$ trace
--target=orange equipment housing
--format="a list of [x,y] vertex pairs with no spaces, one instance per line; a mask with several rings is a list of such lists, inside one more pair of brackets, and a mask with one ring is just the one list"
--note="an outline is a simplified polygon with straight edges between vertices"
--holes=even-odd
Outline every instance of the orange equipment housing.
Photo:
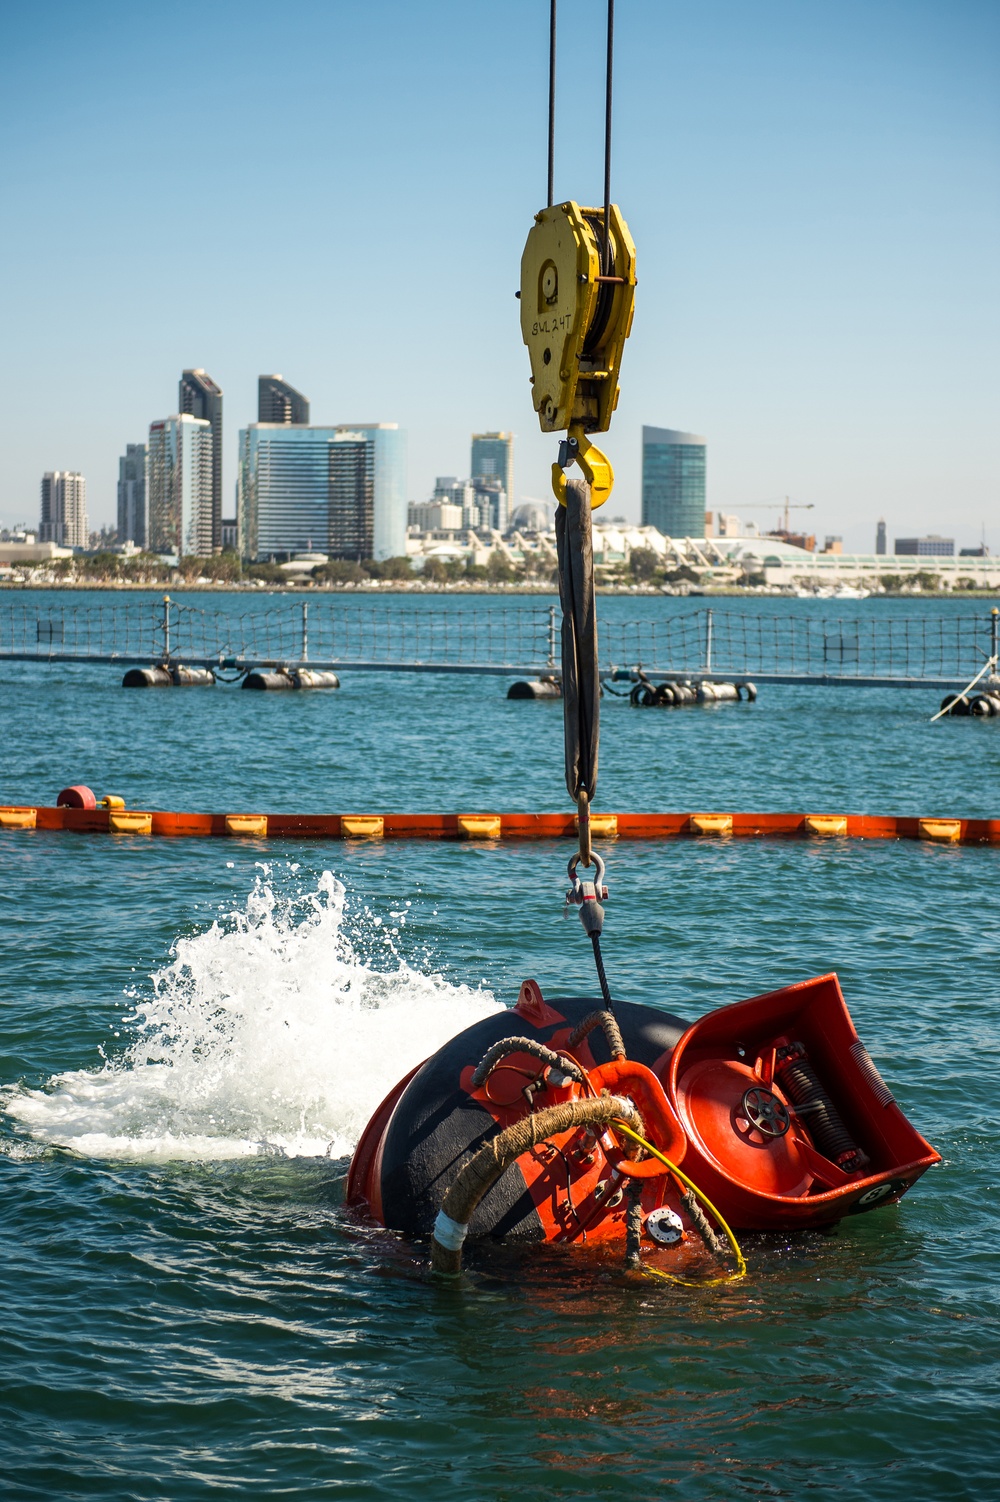
[[353,1157],[346,1199],[386,1226],[411,1235],[431,1234],[444,1196],[474,1152],[504,1129],[545,1108],[608,1093],[637,1107],[647,1139],[673,1166],[645,1154],[614,1123],[571,1127],[530,1145],[482,1198],[469,1222],[470,1235],[504,1240],[598,1243],[625,1237],[627,1216],[638,1204],[646,1243],[662,1247],[684,1243],[699,1216],[683,1178],[691,1180],[734,1228],[786,1232],[832,1225],[843,1217],[897,1201],[940,1156],[904,1117],[855,1030],[835,975],[827,975],[718,1009],[689,1026],[660,1009],[616,1002],[608,1037],[593,1015],[603,1004],[590,998],[543,999],[536,982],[525,981],[516,1007],[474,1023],[399,1083],[370,1119]]

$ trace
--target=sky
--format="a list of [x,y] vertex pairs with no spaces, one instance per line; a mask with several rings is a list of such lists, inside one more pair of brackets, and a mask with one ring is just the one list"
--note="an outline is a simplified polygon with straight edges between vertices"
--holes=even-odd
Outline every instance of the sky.
[[[225,390],[224,512],[232,514],[239,428],[256,419],[256,377],[278,371],[310,398],[314,423],[396,421],[408,431],[410,499],[426,500],[438,474],[467,474],[472,431],[515,432],[515,499],[547,497],[556,440],[537,431],[515,301],[522,242],[545,199],[548,0],[284,0],[219,0],[197,7],[131,0],[0,0],[0,274],[4,291],[0,369],[0,524],[37,521],[41,473],[74,468],[87,476],[91,526],[114,522],[118,455],[176,408],[180,370],[203,366]],[[933,531],[1000,550],[998,379],[1000,6],[990,0],[729,0],[617,0],[613,191],[637,243],[638,294],[616,416],[602,443],[618,475],[605,515],[641,519],[641,425],[684,428],[708,439],[708,507],[770,526],[784,497],[815,509],[791,515],[820,536],[842,534],[846,550],[872,550],[879,516],[892,537]],[[556,198],[602,200],[604,0],[560,0]]]

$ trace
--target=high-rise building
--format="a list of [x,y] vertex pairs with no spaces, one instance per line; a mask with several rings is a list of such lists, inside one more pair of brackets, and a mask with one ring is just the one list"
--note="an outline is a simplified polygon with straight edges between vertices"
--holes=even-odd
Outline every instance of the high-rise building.
[[331,450],[330,527],[328,549],[333,558],[372,558],[379,560],[406,554],[406,433],[395,424],[364,424],[338,428]]
[[52,542],[62,546],[87,549],[89,540],[89,534],[86,504],[86,481],[82,474],[75,472],[46,472],[41,480],[41,502],[39,536],[39,542]]
[[955,556],[955,540],[932,534],[924,537],[896,539],[894,545],[894,553],[898,556]]
[[[499,481],[506,497],[508,510],[514,505],[513,472],[513,456],[514,434],[507,432],[491,432],[472,435],[471,448],[471,477],[474,483],[483,480]],[[502,524],[497,523],[501,531],[506,529],[507,519],[505,515]]]
[[394,424],[323,427],[282,424],[255,424],[241,431],[238,500],[241,554],[250,559],[287,558],[300,552],[321,551],[342,559],[380,559],[405,555],[407,526],[405,433]]
[[213,514],[214,439],[210,421],[186,414],[177,414],[150,425],[146,467],[148,517],[147,546],[152,552],[181,556],[209,556],[214,549]]
[[682,431],[645,426],[642,430],[643,457],[642,472],[642,523],[655,527],[666,536],[700,538],[705,536],[706,438]]
[[179,412],[209,422],[213,441],[211,509],[211,541],[207,553],[220,551],[222,546],[222,467],[223,445],[223,392],[202,368],[184,370],[179,385]]
[[258,423],[290,425],[308,425],[310,418],[310,405],[308,400],[279,375],[261,375],[258,379]]
[[887,541],[886,524],[884,519],[879,519],[877,527],[875,551],[878,556],[886,555],[887,550]]
[[117,535],[120,545],[130,541],[140,548],[146,548],[148,537],[148,514],[146,480],[146,468],[147,448],[145,444],[128,444],[125,455],[119,459],[119,476],[117,488]]
[[480,527],[495,529],[503,533],[508,530],[509,520],[509,499],[500,479],[488,478],[476,478],[473,483],[480,516]]

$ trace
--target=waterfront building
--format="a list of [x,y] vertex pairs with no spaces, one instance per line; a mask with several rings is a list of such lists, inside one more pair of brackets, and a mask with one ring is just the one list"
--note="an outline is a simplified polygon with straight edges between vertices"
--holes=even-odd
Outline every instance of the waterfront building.
[[665,535],[683,537],[703,537],[705,532],[706,458],[706,438],[678,430],[642,426],[642,525],[654,526]]
[[879,519],[877,526],[875,553],[878,557],[887,554],[887,541],[886,524],[884,519]]
[[461,526],[465,529],[477,530],[484,525],[489,525],[488,517],[484,524],[477,488],[471,480],[461,479],[451,476],[438,477],[435,483],[434,496],[435,501],[459,508],[462,516]]
[[509,520],[509,507],[508,496],[499,478],[474,478],[473,483],[482,526],[504,533],[508,530]]
[[289,425],[308,425],[310,420],[310,405],[308,399],[283,379],[281,375],[261,375],[258,379],[258,423]]
[[895,539],[894,552],[896,556],[951,557],[955,554],[955,540],[933,534],[924,537]]
[[179,411],[209,423],[213,440],[211,506],[211,542],[206,552],[220,551],[222,544],[222,467],[223,445],[223,394],[221,388],[200,368],[184,370],[179,385]]
[[432,503],[457,508],[461,516],[460,527],[477,531],[493,529],[505,532],[508,526],[508,499],[500,480],[496,478],[462,479],[452,476],[437,477]]
[[63,547],[87,549],[89,537],[86,503],[86,479],[79,472],[45,472],[41,482],[41,497],[39,542],[51,542]]
[[434,500],[426,503],[411,503],[408,508],[408,525],[421,533],[449,531],[455,533],[462,529],[463,517],[462,508],[444,500]]
[[117,539],[120,545],[131,542],[141,549],[146,548],[148,532],[148,513],[146,479],[147,448],[145,444],[127,444],[126,453],[119,459],[119,477],[117,487]]
[[[472,435],[470,472],[474,485],[481,481],[498,481],[505,495],[507,508],[513,504],[513,455],[514,435],[509,432],[498,431]],[[494,523],[501,532],[506,529],[508,517],[505,513],[502,521]]]
[[331,453],[330,529],[327,548],[333,558],[381,560],[406,554],[406,433],[395,424],[363,424],[338,427]]
[[[180,556],[208,556],[214,549],[213,506],[214,442],[211,422],[182,412],[151,424],[147,449],[146,484],[148,515],[147,548],[156,553]],[[221,518],[219,532],[221,544]]]
[[407,517],[406,490],[406,434],[395,424],[367,424],[331,427],[257,423],[240,432],[238,507],[241,554],[250,560],[289,559],[295,554],[319,549],[336,559],[384,559],[405,554]]

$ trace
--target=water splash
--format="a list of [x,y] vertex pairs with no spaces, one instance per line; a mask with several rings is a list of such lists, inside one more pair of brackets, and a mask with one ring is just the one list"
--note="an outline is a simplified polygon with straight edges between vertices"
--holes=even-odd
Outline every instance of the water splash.
[[216,1159],[258,1154],[341,1156],[351,1151],[370,1113],[397,1080],[459,1030],[499,1007],[492,995],[415,970],[399,953],[398,937],[406,912],[393,912],[391,923],[366,910],[349,921],[343,885],[325,871],[313,891],[281,896],[267,866],[260,871],[243,909],[232,911],[199,934],[176,940],[171,961],[152,975],[152,991],[133,994],[134,1010],[125,1022],[133,1038],[122,1054],[95,1071],[74,1071],[54,1076],[43,1089],[15,1088],[3,1099],[4,1110],[36,1140],[97,1157]]

